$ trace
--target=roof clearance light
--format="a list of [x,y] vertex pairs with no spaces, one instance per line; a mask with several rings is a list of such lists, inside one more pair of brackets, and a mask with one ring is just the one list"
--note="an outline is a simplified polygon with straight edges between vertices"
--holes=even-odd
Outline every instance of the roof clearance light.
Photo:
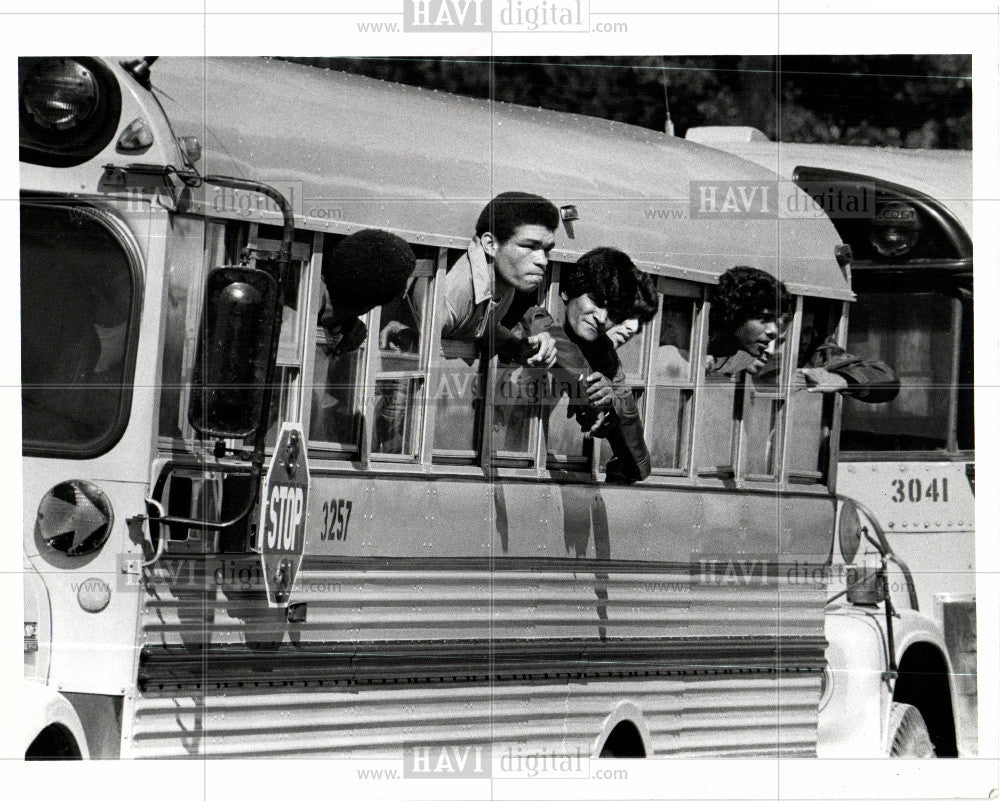
[[145,120],[141,118],[136,118],[123,130],[118,139],[117,144],[117,149],[128,151],[139,151],[149,147],[153,143],[154,139],[153,134]]
[[201,159],[202,153],[202,147],[198,138],[193,136],[183,136],[178,138],[178,143],[183,154],[188,164],[193,165]]
[[89,118],[97,106],[100,98],[99,84],[93,73],[85,66],[69,58],[41,58],[27,75],[22,86],[21,97],[24,109],[40,127],[52,130],[65,130],[75,127]]
[[891,201],[880,205],[872,222],[870,233],[870,240],[877,253],[884,258],[894,259],[906,255],[916,243],[920,233],[921,224],[916,208],[910,204],[900,201]]
[[72,557],[88,555],[100,549],[109,537],[113,522],[113,513],[109,500],[97,486],[88,482],[75,479],[57,484],[43,498],[38,509],[36,521],[36,534],[51,549]]

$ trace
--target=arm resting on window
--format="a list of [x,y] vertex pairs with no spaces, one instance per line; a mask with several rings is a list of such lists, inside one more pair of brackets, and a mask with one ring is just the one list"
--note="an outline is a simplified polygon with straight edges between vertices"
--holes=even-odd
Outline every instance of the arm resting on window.
[[893,370],[883,361],[876,359],[867,359],[848,353],[829,338],[816,351],[804,367],[822,367],[830,372],[841,376],[849,383],[844,393],[861,401],[872,403],[885,403],[895,398],[899,391],[900,383]]

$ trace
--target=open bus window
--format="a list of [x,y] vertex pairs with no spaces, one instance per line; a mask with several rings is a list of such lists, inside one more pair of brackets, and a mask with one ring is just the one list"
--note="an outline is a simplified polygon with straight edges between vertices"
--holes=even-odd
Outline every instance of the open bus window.
[[119,239],[98,213],[88,209],[23,204],[21,208],[21,303],[23,442],[26,449],[90,457],[108,448],[124,430],[130,394],[127,377],[135,286],[133,266]]
[[[468,463],[476,460],[480,452],[480,431],[483,415],[484,364],[480,352],[480,343],[472,339],[443,337],[439,341],[434,332],[427,330],[426,335],[438,348],[430,375],[430,395],[429,406],[434,409],[433,461]],[[426,291],[421,291],[422,284],[418,280],[411,293],[411,307],[416,308],[423,307],[423,318],[430,317],[430,306],[427,297],[433,293],[436,302],[443,303],[444,286],[427,287]],[[451,249],[446,253],[448,265],[453,265],[465,254],[465,250]],[[445,274],[438,266],[436,282]]]
[[[418,453],[424,381],[421,365],[422,350],[419,321],[405,298],[400,297],[381,308],[375,381],[374,418],[371,447],[372,453],[414,456]],[[426,298],[428,278],[424,276],[415,279],[424,285],[417,294]]]
[[650,406],[652,419],[646,430],[653,468],[664,470],[683,470],[688,462],[687,444],[691,407],[694,388],[691,351],[697,302],[695,298],[664,296],[660,316],[657,346],[653,350],[651,367]]
[[335,353],[330,335],[322,325],[317,325],[314,358],[309,439],[311,444],[321,447],[330,446],[352,452],[356,452],[361,422],[360,416],[363,367],[367,346],[364,341],[356,350],[343,354]]
[[[887,404],[872,404],[845,398],[840,449],[850,451],[902,451],[943,450],[949,448],[951,407],[955,382],[954,372],[956,363],[955,332],[956,319],[962,312],[960,300],[937,293],[912,293],[873,292],[860,294],[851,311],[848,350],[884,361],[895,370],[901,384],[898,396]],[[967,393],[961,397],[971,406],[971,396]]]
[[[569,395],[580,391],[570,386],[567,391],[560,391],[559,386],[554,386],[547,403],[543,403],[542,413],[543,427],[546,445],[548,467],[556,469],[589,470],[592,442],[584,437],[584,433],[578,420],[571,412]],[[561,300],[553,299],[549,311],[556,326],[565,325],[565,306]]]
[[[801,482],[817,482],[823,480],[826,469],[834,396],[808,391],[806,381],[798,369],[792,376],[788,422],[789,429],[787,462],[790,480]],[[803,298],[799,342],[795,366],[800,369],[816,365],[817,349],[827,341],[835,342],[841,313],[841,303],[811,298]]]

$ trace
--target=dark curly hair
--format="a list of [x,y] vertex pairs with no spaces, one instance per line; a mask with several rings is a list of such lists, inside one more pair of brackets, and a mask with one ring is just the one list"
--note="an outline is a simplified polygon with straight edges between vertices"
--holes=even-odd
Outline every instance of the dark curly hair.
[[552,202],[540,196],[524,192],[512,191],[499,194],[484,207],[477,220],[475,231],[476,236],[481,236],[489,230],[501,244],[513,236],[518,227],[525,225],[540,225],[554,232],[559,226],[559,211]]
[[792,311],[792,298],[783,283],[765,271],[745,266],[737,266],[728,270],[720,277],[718,286],[711,292],[710,331],[717,336],[730,335],[746,322],[753,319],[766,319],[785,316]]
[[560,290],[570,299],[587,294],[599,305],[607,309],[609,318],[616,323],[628,318],[637,303],[641,275],[630,258],[622,251],[609,247],[600,247],[583,254],[577,262],[564,267],[560,276]]
[[650,276],[637,270],[636,275],[637,284],[635,297],[632,308],[626,318],[636,318],[641,326],[652,319],[656,315],[658,308],[658,300],[653,280]]
[[383,230],[364,229],[342,239],[328,254],[324,254],[322,276],[331,300],[339,307],[359,316],[377,306],[384,304],[403,293],[416,264],[415,255],[409,244],[399,237]]

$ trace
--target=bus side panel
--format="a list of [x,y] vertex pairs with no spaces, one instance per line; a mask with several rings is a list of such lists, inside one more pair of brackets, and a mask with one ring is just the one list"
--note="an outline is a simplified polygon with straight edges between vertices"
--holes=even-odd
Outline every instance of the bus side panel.
[[[233,756],[253,753],[399,755],[406,747],[468,743],[574,749],[589,756],[605,718],[623,698],[637,703],[653,734],[655,753],[704,755],[811,754],[815,749],[816,715],[824,659],[823,616],[825,584],[799,580],[797,568],[826,562],[832,505],[828,497],[783,499],[747,494],[728,516],[695,494],[596,486],[367,479],[316,476],[311,487],[306,554],[290,601],[304,605],[304,622],[289,622],[283,609],[269,609],[260,588],[256,556],[166,557],[147,575],[138,694],[134,701],[130,748],[134,756]],[[716,555],[727,551],[747,557],[722,563]],[[350,499],[350,516],[330,512]]]
[[665,679],[574,680],[557,683],[480,684],[473,686],[398,686],[375,688],[309,688],[209,689],[187,695],[146,693],[137,706],[129,755],[136,758],[179,757],[300,756],[403,757],[407,749],[490,744],[494,755],[548,753],[597,756],[599,744],[594,742],[606,717],[625,697],[641,711],[653,740],[647,756],[815,756],[820,673],[791,672],[780,675],[687,676]]

